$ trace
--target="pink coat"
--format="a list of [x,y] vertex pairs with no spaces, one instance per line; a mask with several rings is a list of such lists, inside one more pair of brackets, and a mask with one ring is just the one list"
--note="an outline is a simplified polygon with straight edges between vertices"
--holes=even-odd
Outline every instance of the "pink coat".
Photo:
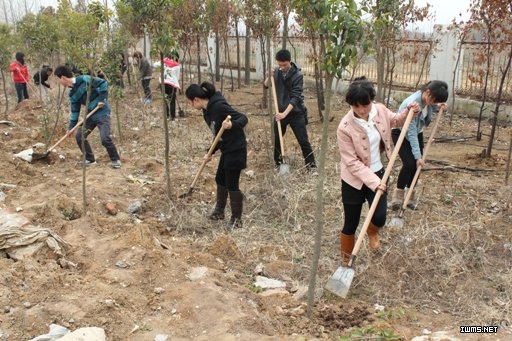
[[[380,179],[370,168],[371,161],[370,158],[371,154],[369,141],[366,131],[355,121],[355,117],[351,109],[343,118],[340,123],[337,130],[337,140],[340,152],[341,161],[340,159],[341,179],[354,188],[361,189],[363,184],[374,191],[380,183]],[[394,113],[380,103],[374,103],[377,109],[377,114],[374,119],[375,125],[381,137],[381,152],[384,150],[389,160],[391,154],[391,128],[402,127],[407,117],[408,110],[406,109],[401,113]]]

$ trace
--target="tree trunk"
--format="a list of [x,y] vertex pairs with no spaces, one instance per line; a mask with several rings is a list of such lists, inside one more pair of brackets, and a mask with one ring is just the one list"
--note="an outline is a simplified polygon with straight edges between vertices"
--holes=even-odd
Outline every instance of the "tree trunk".
[[215,35],[215,81],[220,81],[220,41],[218,32],[216,32]]
[[481,129],[481,124],[483,113],[485,109],[485,104],[487,97],[488,78],[489,78],[491,59],[491,51],[490,53],[491,43],[490,33],[488,30],[487,41],[487,45],[486,54],[487,58],[486,73],[485,77],[483,93],[483,97],[480,109],[478,124],[477,129],[477,135],[476,137],[477,141],[480,141],[482,136]]
[[[263,38],[263,35],[260,40],[261,52],[262,62],[263,74],[263,78],[264,78],[270,73],[266,73],[272,68],[267,68],[267,59],[268,61],[266,54],[270,55],[270,49],[268,43],[269,45],[270,39],[270,34],[266,34]],[[269,106],[267,106],[268,96],[268,89],[264,89],[263,83],[262,85],[261,85],[263,89],[262,96],[262,108],[265,109]],[[267,45],[266,49],[265,45]]]
[[[200,38],[199,33],[196,38],[197,46],[197,66],[198,80],[198,84],[201,84],[202,82],[201,77],[201,67],[200,48]],[[209,54],[208,55],[209,57]]]
[[289,21],[289,17],[290,11],[287,9],[286,8],[283,12],[283,26],[282,45],[282,49],[286,49],[287,48],[287,44],[289,32],[289,26],[288,28]]
[[[266,106],[268,108],[269,116],[271,142],[272,149],[269,154],[273,156],[274,149],[276,148],[275,143],[274,127],[275,115],[276,113],[272,114],[274,106],[272,104],[272,95],[268,94],[267,96],[268,91],[272,85],[269,79],[269,89],[263,88],[264,99],[263,102]],[[266,58],[262,48],[262,60],[264,61],[263,65],[264,67],[263,79],[273,76],[272,69],[272,65],[271,42],[271,38],[270,33],[267,33],[266,38],[266,43],[267,47],[266,54]],[[265,58],[268,61],[265,62]],[[268,104],[266,103],[268,98]],[[274,91],[273,89],[270,91]],[[260,40],[263,41],[263,39]]]
[[384,82],[385,64],[386,56],[384,50],[384,48],[382,44],[381,39],[377,39],[376,48],[377,70],[377,86],[376,101],[383,103],[384,86]]
[[486,153],[486,158],[491,156],[492,147],[497,125],[499,111],[501,103],[501,98],[503,93],[503,89],[506,78],[511,65],[512,57],[512,47],[511,45],[506,68],[502,71],[502,75],[498,91],[494,113],[493,122],[489,139],[489,141]]
[[508,182],[510,174],[511,167],[512,151],[512,130],[510,133],[510,137],[508,154],[506,170],[505,183],[505,185],[508,185]]
[[5,120],[9,120],[8,119],[9,99],[8,96],[6,84],[6,79],[4,71],[1,67],[0,70],[1,77],[3,81],[3,90],[5,98],[5,109],[4,114]]
[[324,95],[322,87],[322,78],[320,66],[320,56],[317,50],[317,38],[315,34],[311,32],[311,38],[314,56],[315,87],[317,96],[317,104],[318,114],[321,122],[323,122],[323,115],[322,111],[325,110]]
[[[166,179],[166,193],[169,200],[171,200],[171,180],[170,173],[169,152],[170,148],[169,139],[169,130],[167,116],[167,103],[164,84],[162,83],[161,88],[163,116],[164,134],[165,141],[164,154],[165,175]],[[160,52],[160,63],[161,67],[160,70],[160,74],[161,80],[164,80],[164,60],[163,62],[164,57],[163,52]]]
[[386,102],[386,106],[389,107],[390,100],[391,96],[391,92],[394,78],[394,71],[396,64],[396,62],[395,49],[391,49],[391,60],[392,58],[391,65],[388,70],[389,76],[389,81],[387,91],[388,91],[387,96]]
[[238,17],[235,17],[235,30],[236,40],[237,52],[236,50],[237,58],[237,88],[240,89],[241,87],[241,65],[240,46],[240,37],[238,29],[238,21],[239,23]]
[[246,28],[245,49],[245,74],[244,81],[245,85],[250,85],[250,79],[251,65],[250,61],[251,51],[251,46],[250,29]]
[[234,92],[234,77],[230,58],[228,42],[228,38],[227,33],[224,40],[225,44],[225,54],[227,57],[228,67],[230,72],[231,86],[231,91]]
[[329,134],[328,130],[329,126],[329,118],[331,107],[331,91],[334,77],[330,74],[326,74],[326,109],[324,115],[320,154],[318,160],[318,176],[316,190],[316,196],[315,217],[316,225],[314,251],[310,274],[308,290],[307,312],[307,316],[311,318],[314,305],[314,299],[317,273],[321,247],[324,221],[324,215],[323,211],[324,205],[323,201],[324,195],[325,169],[325,164],[328,146],[328,140]]

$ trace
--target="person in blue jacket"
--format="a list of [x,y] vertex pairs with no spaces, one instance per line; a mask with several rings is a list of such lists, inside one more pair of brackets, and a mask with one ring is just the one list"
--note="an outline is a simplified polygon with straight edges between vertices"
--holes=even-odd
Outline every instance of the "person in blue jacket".
[[[228,228],[242,228],[243,195],[239,187],[239,182],[242,169],[246,168],[247,160],[247,143],[244,128],[248,122],[248,118],[243,114],[237,111],[231,107],[221,93],[216,90],[214,85],[205,81],[201,84],[192,84],[186,89],[185,94],[195,109],[203,111],[203,118],[215,137],[223,126],[225,130],[219,143],[216,147],[214,152],[220,148],[221,154],[215,179],[217,186],[217,198],[216,205],[213,211],[209,216],[210,219],[217,220],[224,219],[224,212],[229,194],[232,215],[229,223]],[[228,115],[231,116],[231,121],[224,122]],[[210,161],[206,154],[205,158]]]
[[[110,117],[111,110],[107,100],[108,92],[108,84],[106,80],[100,78],[83,75],[74,77],[72,70],[67,65],[61,65],[56,68],[54,73],[59,79],[61,85],[71,88],[69,92],[69,98],[71,110],[70,119],[68,125],[68,135],[71,135],[70,130],[77,125],[79,119],[81,106],[87,104],[89,86],[91,86],[91,90],[87,112],[88,114],[97,107],[100,109],[85,121],[85,132],[84,136],[85,156],[85,164],[88,165],[96,164],[96,159],[87,138],[94,128],[98,127],[102,144],[106,149],[111,161],[111,166],[116,169],[121,167],[121,161],[116,147],[111,138]],[[82,149],[82,129],[77,129],[76,140],[80,149]]]
[[[426,165],[422,157],[424,143],[423,138],[423,129],[429,125],[432,120],[434,112],[441,108],[446,109],[447,107],[446,103],[448,96],[448,83],[438,80],[432,80],[425,84],[422,88],[411,95],[402,102],[398,111],[402,111],[412,103],[416,102],[420,104],[419,108],[420,112],[411,122],[408,131],[399,151],[399,155],[403,164],[398,177],[397,186],[393,193],[391,204],[392,210],[397,210],[402,206],[404,198],[405,188],[409,188],[416,172],[417,167]],[[392,138],[394,143],[397,143],[401,130],[400,128],[392,129]],[[413,191],[407,206],[412,209],[416,209],[416,199]]]

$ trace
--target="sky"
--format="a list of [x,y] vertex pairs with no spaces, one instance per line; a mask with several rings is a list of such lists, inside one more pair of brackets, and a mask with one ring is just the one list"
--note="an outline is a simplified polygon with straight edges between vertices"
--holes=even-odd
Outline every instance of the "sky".
[[455,17],[459,21],[461,20],[466,21],[469,19],[469,14],[468,12],[470,5],[471,0],[415,0],[415,4],[419,7],[423,7],[428,3],[432,6],[430,11],[435,13],[435,19],[431,21],[423,23],[417,26],[424,31],[432,31],[433,25],[438,24],[449,25]]

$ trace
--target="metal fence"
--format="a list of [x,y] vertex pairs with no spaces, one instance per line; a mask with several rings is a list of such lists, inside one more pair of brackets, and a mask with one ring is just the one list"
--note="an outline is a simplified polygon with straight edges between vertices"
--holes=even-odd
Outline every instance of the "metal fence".
[[[485,57],[486,43],[478,42],[467,42],[462,44],[463,52],[463,57],[461,61],[460,70],[461,75],[459,83],[455,90],[457,94],[477,99],[482,99],[484,90],[487,61]],[[502,76],[502,72],[505,68],[508,60],[508,50],[501,53],[491,53],[491,66],[489,71],[487,86],[487,97],[492,100],[496,98]],[[512,102],[512,70],[509,70],[504,83],[502,101]]]
[[[414,90],[429,80],[430,63],[432,58],[435,58],[435,49],[443,49],[442,45],[436,47],[431,39],[422,36],[400,41],[399,48],[396,49],[395,58],[395,64],[393,76],[393,87],[410,90]],[[459,66],[460,78],[455,90],[456,94],[480,100],[483,92],[485,71],[485,63],[482,63],[480,53],[485,47],[485,43],[465,43],[463,47],[463,57]],[[303,36],[294,36],[288,38],[288,48],[292,54],[292,59],[301,67],[305,77],[314,77],[314,55],[313,48],[310,38]],[[507,52],[492,55],[488,86],[488,98],[492,100],[496,96],[501,76],[500,70],[504,69],[507,59]],[[227,40],[227,50],[225,41],[220,43],[220,67],[237,69],[237,38],[231,35]],[[364,75],[373,82],[377,83],[377,62],[374,55],[369,54],[362,57],[354,70],[348,72],[346,78],[350,78],[352,71],[354,76],[360,76]],[[260,51],[259,47],[260,41],[251,36],[250,43],[250,69],[253,71],[257,69],[257,64],[261,57],[256,55]],[[504,101],[512,101],[512,71],[510,71],[506,79],[503,96]],[[246,36],[240,36],[239,41],[241,69],[245,69]],[[208,61],[206,43],[202,42],[200,49],[201,65],[209,65]],[[190,51],[191,63],[196,64],[197,46],[193,46]],[[272,43],[275,49],[281,46],[281,37],[276,37]]]

